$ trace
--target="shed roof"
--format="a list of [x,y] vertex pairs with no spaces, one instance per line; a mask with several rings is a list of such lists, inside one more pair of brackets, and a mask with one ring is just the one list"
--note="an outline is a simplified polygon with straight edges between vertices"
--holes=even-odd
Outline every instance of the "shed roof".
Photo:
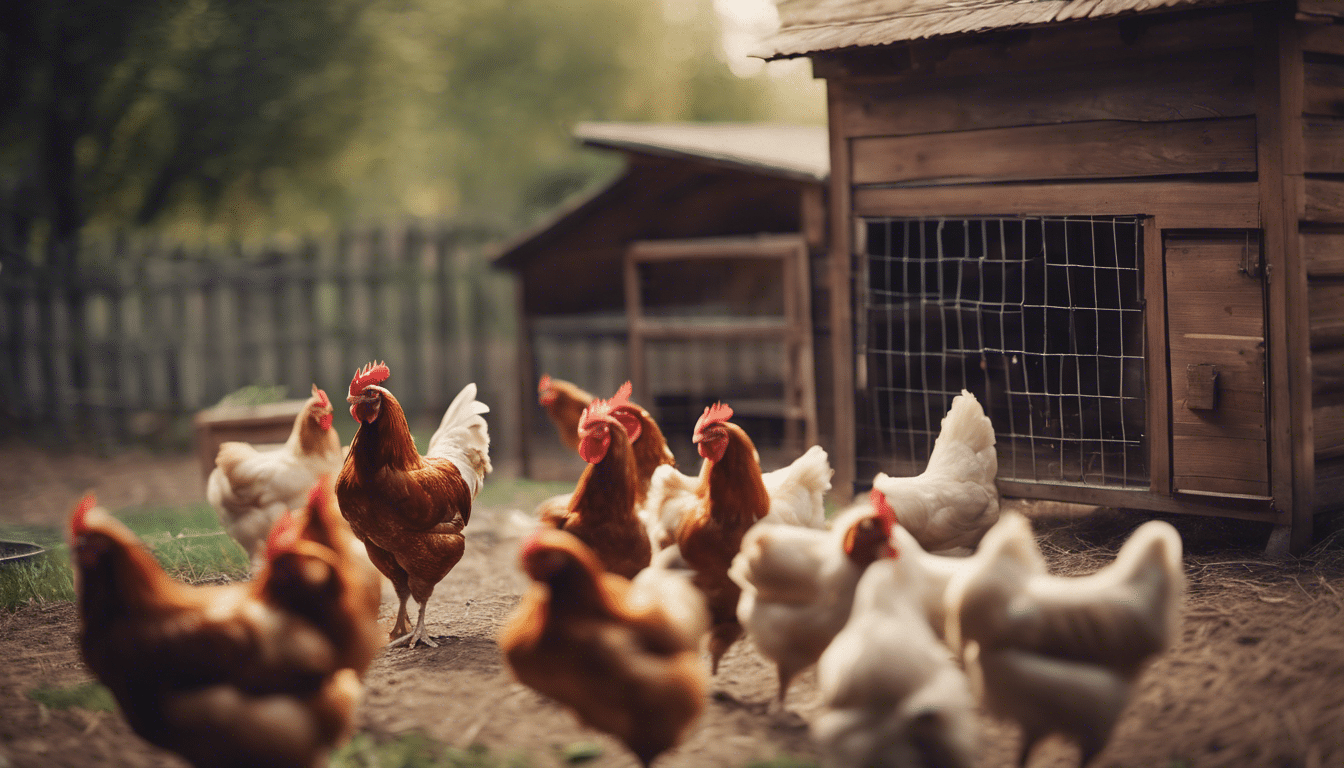
[[[676,160],[704,162],[767,176],[818,184],[824,183],[829,175],[829,142],[827,126],[749,123],[649,123],[588,122],[577,124],[573,130],[576,139],[589,146]],[[566,205],[537,225],[502,246],[494,260],[495,265],[504,268],[516,268],[563,228],[572,226],[592,213],[629,193],[629,173],[616,177],[610,184]]]
[[845,48],[882,45],[911,40],[1021,26],[1033,26],[1159,10],[1176,10],[1189,7],[1239,4],[1250,0],[778,0],[781,29],[766,41],[756,55],[769,59],[793,57]]
[[674,157],[713,161],[755,171],[809,181],[825,181],[829,174],[829,146],[826,126],[749,123],[644,123],[595,122],[578,124],[573,131],[577,139],[590,146]]

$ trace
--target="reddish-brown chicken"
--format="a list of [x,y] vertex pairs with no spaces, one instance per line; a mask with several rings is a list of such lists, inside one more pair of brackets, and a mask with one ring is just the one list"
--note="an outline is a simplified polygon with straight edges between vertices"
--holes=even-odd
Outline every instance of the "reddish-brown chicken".
[[707,408],[695,425],[693,440],[705,462],[695,504],[687,512],[676,531],[676,541],[684,559],[696,573],[694,583],[705,595],[711,616],[709,647],[714,672],[727,649],[741,636],[743,629],[736,614],[741,589],[727,574],[747,530],[770,511],[770,502],[752,441],[740,427],[728,421],[732,416],[732,408],[720,403]]
[[541,521],[574,535],[590,547],[608,572],[631,578],[650,563],[652,551],[646,528],[635,513],[638,482],[632,444],[640,438],[640,423],[629,409],[622,407],[629,403],[630,385],[627,381],[610,401],[596,400],[583,412],[578,429],[580,440],[578,451],[588,463],[565,511],[544,511]]
[[[655,470],[662,465],[675,466],[675,459],[659,426],[648,411],[627,400],[612,410],[625,414],[638,423],[638,430],[630,432],[637,478],[636,503],[637,509],[645,503]],[[537,508],[537,516],[543,519],[556,516],[566,511],[570,504],[572,493],[555,495],[543,501]],[[543,377],[542,384],[549,390],[579,393],[583,391],[566,382]],[[574,449],[578,450],[578,417],[573,424]],[[566,394],[563,399],[557,394],[555,403],[565,402],[574,394]],[[561,422],[556,420],[557,429],[561,429]]]
[[[675,746],[705,707],[707,682],[695,643],[703,626],[703,606],[686,606],[687,610],[665,611],[659,598],[634,594],[629,580],[604,572],[593,552],[574,536],[542,527],[523,545],[520,556],[523,571],[535,581],[503,628],[499,641],[505,660],[519,681],[572,709],[585,724],[619,738],[646,767],[663,752]],[[683,614],[693,626],[679,626],[672,617]]]
[[[490,469],[488,427],[482,415],[490,409],[475,399],[476,384],[467,384],[454,399],[431,438],[425,455],[420,456],[410,432],[404,411],[392,393],[378,385],[391,375],[387,365],[371,363],[356,373],[349,387],[350,414],[360,423],[335,486],[340,508],[356,536],[365,543],[370,560],[392,583],[401,604],[391,634],[394,645],[437,645],[425,632],[426,603],[434,589],[463,556],[465,544],[463,530],[469,519],[473,501]],[[419,605],[418,621],[411,631],[406,602],[412,596]]]
[[578,427],[581,414],[595,398],[594,395],[565,380],[555,379],[548,375],[543,375],[538,383],[539,402],[553,423],[562,442],[572,450],[578,450]]
[[132,729],[149,742],[179,754],[198,767],[235,766],[307,767],[324,765],[331,749],[349,736],[361,686],[359,679],[378,648],[376,585],[347,550],[333,549],[322,541],[340,545],[327,495],[318,487],[305,525],[286,517],[267,545],[266,564],[252,583],[194,588],[171,579],[129,529],[85,497],[71,514],[69,533],[75,569],[81,652],[88,667],[111,690]]

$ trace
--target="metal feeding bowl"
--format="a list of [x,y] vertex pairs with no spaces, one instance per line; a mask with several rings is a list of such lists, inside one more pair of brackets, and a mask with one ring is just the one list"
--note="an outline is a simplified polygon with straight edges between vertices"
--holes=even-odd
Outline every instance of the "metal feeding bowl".
[[43,547],[30,543],[0,540],[0,567],[30,562],[39,555],[46,551]]

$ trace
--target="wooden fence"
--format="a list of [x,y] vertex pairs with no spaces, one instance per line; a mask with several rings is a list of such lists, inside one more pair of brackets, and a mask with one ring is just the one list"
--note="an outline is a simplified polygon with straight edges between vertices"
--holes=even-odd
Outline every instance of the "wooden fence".
[[0,399],[8,429],[48,428],[91,439],[119,441],[215,404],[227,394],[247,385],[283,385],[287,397],[306,397],[312,382],[326,390],[339,409],[353,371],[371,359],[385,360],[393,372],[388,384],[413,420],[436,418],[466,381],[477,381],[481,400],[492,406],[492,435],[508,440],[517,418],[514,293],[510,276],[492,272],[479,256],[481,237],[460,231],[412,228],[345,233],[329,242],[310,241],[291,247],[214,250],[122,241],[82,252],[79,280],[38,270],[22,275],[0,273]]

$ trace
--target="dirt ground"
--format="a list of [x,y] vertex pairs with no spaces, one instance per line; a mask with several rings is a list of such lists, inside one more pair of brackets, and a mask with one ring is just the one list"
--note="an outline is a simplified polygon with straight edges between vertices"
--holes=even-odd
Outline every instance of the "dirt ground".
[[[1190,586],[1179,646],[1150,666],[1098,766],[1252,766],[1313,768],[1344,765],[1344,552],[1329,542],[1304,559],[1267,562],[1260,553],[1266,531],[1245,523],[1188,517],[1171,519],[1183,533]],[[428,620],[440,648],[386,651],[373,663],[358,728],[376,739],[414,730],[450,745],[484,744],[498,755],[523,754],[534,767],[562,765],[558,750],[578,742],[598,742],[603,752],[586,765],[610,768],[638,765],[617,742],[579,726],[568,712],[511,680],[494,642],[496,633],[527,584],[514,565],[518,539],[510,533],[508,509],[477,509],[473,514],[466,555],[430,600]],[[70,686],[91,679],[77,656],[73,607],[51,603],[0,616],[0,766],[181,766],[185,763],[138,740],[118,714],[49,709],[27,696],[35,688]],[[61,456],[19,446],[0,446],[0,521],[35,523],[60,521],[79,494],[92,487],[108,507],[201,500],[202,478],[190,456],[129,453],[109,459]],[[772,711],[767,704],[775,688],[774,672],[746,641],[731,649],[711,687],[713,700],[687,741],[658,761],[661,767],[738,766],[783,755],[815,760],[806,724],[816,712],[814,673],[805,672],[791,690],[787,712]],[[1055,571],[1081,574],[1102,565],[1146,514],[1102,509],[1084,516],[1059,516],[1050,505],[1026,505]],[[1017,728],[985,718],[981,767],[1012,765],[1017,744]],[[1074,747],[1052,740],[1037,751],[1032,766],[1074,766]],[[396,604],[385,601],[382,618],[389,627]]]

